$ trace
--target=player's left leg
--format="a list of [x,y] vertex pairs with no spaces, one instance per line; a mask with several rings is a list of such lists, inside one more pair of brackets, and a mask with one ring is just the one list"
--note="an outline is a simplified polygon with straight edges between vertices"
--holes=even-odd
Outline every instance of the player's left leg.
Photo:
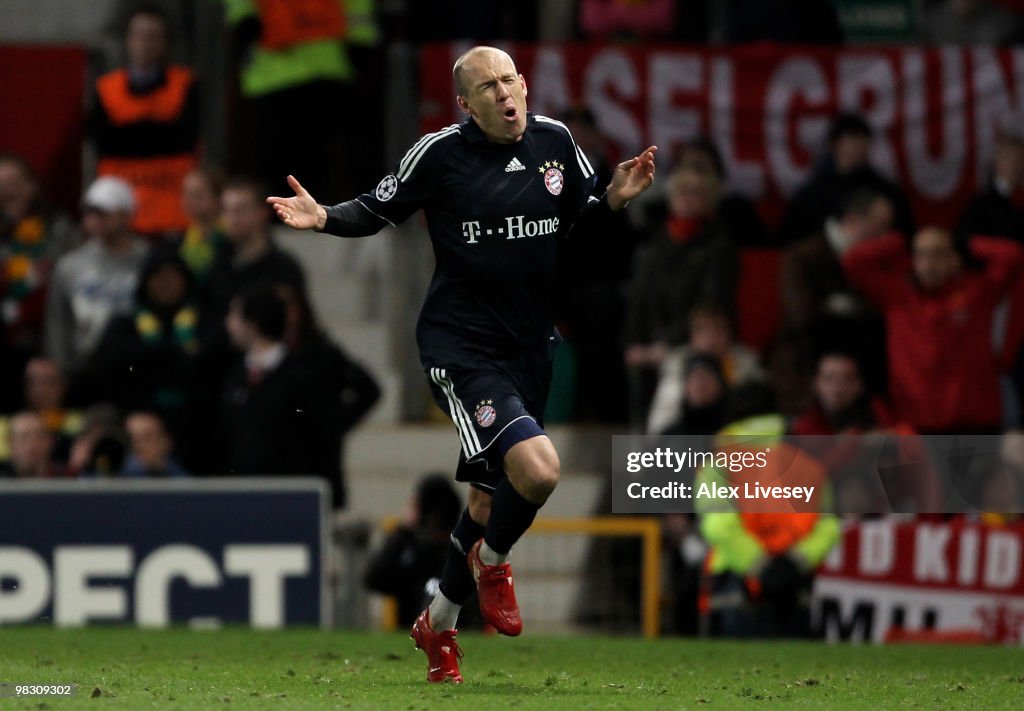
[[468,505],[450,536],[447,558],[438,591],[429,605],[415,622],[411,634],[418,648],[424,650],[428,658],[428,681],[435,683],[447,681],[461,684],[462,678],[459,667],[461,653],[456,640],[457,635],[456,624],[463,604],[475,588],[475,583],[467,564],[467,552],[484,535],[490,509],[491,495],[479,488],[470,487]]
[[475,588],[475,583],[467,565],[467,555],[473,545],[483,537],[491,503],[491,495],[475,487],[470,487],[468,505],[451,534],[448,546],[447,557],[438,590],[429,607],[431,624],[436,629],[442,630],[455,628],[462,605]]
[[533,523],[537,513],[557,485],[560,467],[558,456],[549,438],[541,433],[516,442],[504,453],[503,466],[507,476],[498,483],[491,500],[491,509],[483,538],[470,551],[468,559],[479,592],[481,612],[485,620],[503,634],[514,636],[520,634],[522,627],[521,617],[515,596],[510,564],[508,558],[511,548]]

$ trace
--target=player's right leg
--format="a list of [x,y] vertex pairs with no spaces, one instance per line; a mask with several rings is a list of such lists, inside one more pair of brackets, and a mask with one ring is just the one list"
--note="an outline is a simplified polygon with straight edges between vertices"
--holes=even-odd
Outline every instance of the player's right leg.
[[522,620],[515,595],[511,566],[508,559],[512,547],[532,524],[539,510],[557,485],[560,465],[557,454],[549,438],[537,429],[523,432],[525,438],[511,443],[503,457],[503,465],[506,475],[496,486],[491,502],[491,509],[483,538],[470,551],[468,559],[478,589],[481,613],[485,620],[503,635],[516,636],[522,632]]

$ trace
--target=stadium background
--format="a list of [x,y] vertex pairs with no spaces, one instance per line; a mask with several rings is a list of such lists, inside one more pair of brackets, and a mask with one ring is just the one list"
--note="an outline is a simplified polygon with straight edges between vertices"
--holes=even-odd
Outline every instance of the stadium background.
[[[658,190],[665,189],[677,149],[687,140],[709,133],[725,154],[730,188],[755,202],[767,236],[739,235],[742,272],[736,298],[739,337],[767,362],[781,329],[780,266],[790,240],[777,234],[788,198],[819,161],[829,122],[837,111],[859,109],[876,130],[871,159],[907,192],[919,225],[936,220],[951,229],[973,195],[985,187],[997,133],[1022,131],[1024,60],[1013,44],[1020,37],[1016,2],[985,3],[976,36],[942,24],[951,3],[904,0],[846,0],[834,3],[768,3],[497,3],[482,9],[475,3],[354,3],[373,30],[345,41],[354,69],[331,107],[323,108],[343,129],[318,158],[332,166],[325,202],[369,189],[420,133],[447,124],[455,115],[447,74],[452,58],[473,41],[498,41],[509,46],[531,86],[531,108],[559,116],[578,103],[592,108],[609,158],[627,154],[652,140],[660,144]],[[354,241],[294,235],[275,228],[276,243],[303,265],[315,310],[326,331],[381,384],[382,399],[345,443],[348,507],[337,515],[336,622],[379,627],[392,613],[362,587],[362,568],[424,473],[451,469],[455,440],[430,403],[415,353],[411,328],[432,267],[422,222],[412,220],[384,237]],[[85,121],[94,78],[120,64],[122,24],[134,3],[4,0],[0,8],[0,136],[0,149],[25,155],[57,206],[75,215],[97,164]],[[172,57],[195,68],[200,80],[202,161],[232,174],[259,170],[259,118],[240,90],[231,29],[219,2],[160,2],[175,27]],[[582,589],[616,589],[616,580],[626,580],[624,596],[597,612],[597,628],[639,631],[643,606],[636,591],[643,563],[636,540],[623,549],[591,547],[586,524],[574,534],[558,533],[558,544],[523,542],[523,607],[537,625],[560,630],[581,624],[573,613]],[[626,409],[601,413],[579,367],[589,356],[574,350],[571,330],[550,415],[565,474],[558,492],[544,512],[548,518],[579,519],[607,513],[610,435],[643,426]],[[1020,641],[1021,581],[999,588],[1011,628],[998,641]],[[4,363],[5,400],[17,402],[22,373]],[[668,571],[685,542],[665,532],[661,568]],[[1011,431],[1021,424],[1011,405],[998,430]],[[1014,346],[1012,298],[1005,348]],[[668,611],[659,611],[659,630],[672,632]],[[798,415],[797,403],[779,402],[786,414]],[[666,572],[662,592],[671,597],[673,583]],[[636,231],[656,229],[641,216]],[[617,17],[632,6],[638,18]],[[1009,520],[997,523],[1019,537]],[[903,520],[882,525],[918,526]]]

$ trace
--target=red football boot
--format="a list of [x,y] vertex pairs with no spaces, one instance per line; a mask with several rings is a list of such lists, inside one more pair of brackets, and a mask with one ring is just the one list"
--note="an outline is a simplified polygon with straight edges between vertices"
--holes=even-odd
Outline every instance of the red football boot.
[[429,623],[429,607],[417,619],[412,628],[410,636],[416,643],[416,648],[424,650],[428,658],[428,669],[427,680],[431,683],[441,683],[447,681],[457,684],[464,682],[459,667],[459,661],[463,655],[456,641],[456,630],[433,631]]
[[492,566],[484,564],[479,557],[479,551],[483,538],[475,543],[467,556],[467,563],[477,584],[480,609],[484,620],[495,628],[499,633],[509,636],[518,636],[522,630],[522,621],[515,595],[510,563]]

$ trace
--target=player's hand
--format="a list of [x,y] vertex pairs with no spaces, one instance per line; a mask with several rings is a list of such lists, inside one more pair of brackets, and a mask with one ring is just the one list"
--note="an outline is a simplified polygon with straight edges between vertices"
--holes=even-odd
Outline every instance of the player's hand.
[[295,197],[267,197],[267,203],[271,205],[279,219],[285,224],[295,229],[313,229],[322,230],[326,222],[326,212],[304,188],[294,176],[289,175],[286,180],[295,193]]
[[613,210],[622,209],[631,200],[639,195],[652,185],[655,173],[654,155],[658,150],[656,146],[651,146],[639,155],[616,166],[611,182],[608,188],[608,201]]

